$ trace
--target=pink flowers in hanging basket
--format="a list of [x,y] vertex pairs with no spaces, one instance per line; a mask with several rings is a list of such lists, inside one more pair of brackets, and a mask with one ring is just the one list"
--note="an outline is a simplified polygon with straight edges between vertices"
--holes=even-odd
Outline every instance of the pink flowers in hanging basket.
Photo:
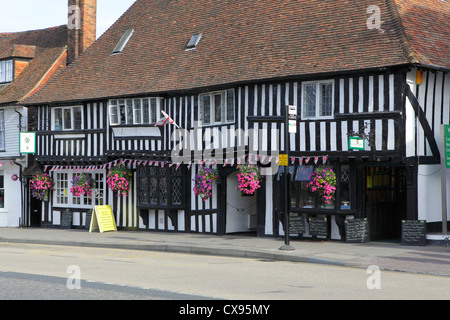
[[237,174],[238,180],[238,187],[240,191],[248,195],[253,195],[256,190],[260,188],[260,179],[261,175],[259,166],[248,164],[239,166],[239,173]]
[[325,168],[327,169],[321,169],[317,168],[310,176],[310,181],[306,186],[313,192],[319,192],[327,204],[331,204],[336,190],[336,176],[335,172],[331,169]]
[[54,187],[54,183],[50,176],[48,174],[44,173],[45,174],[39,174],[33,177],[31,181],[30,182],[30,187],[32,192],[32,196],[40,200],[43,200],[48,198],[48,194],[50,190],[54,190],[53,187]]
[[113,192],[117,192],[117,197],[121,196],[119,195],[127,196],[129,191],[130,191],[132,175],[131,170],[122,165],[118,166],[110,169],[110,171],[107,176],[107,182],[108,188],[112,190]]
[[196,175],[194,179],[193,178],[194,184],[194,195],[202,197],[203,201],[206,201],[212,194],[212,183],[219,180],[218,171],[210,168],[202,167]]
[[76,197],[80,197],[83,195],[87,195],[88,197],[92,196],[92,189],[94,186],[94,182],[90,175],[84,174],[80,175],[75,175],[72,179],[72,186],[70,189],[71,193]]

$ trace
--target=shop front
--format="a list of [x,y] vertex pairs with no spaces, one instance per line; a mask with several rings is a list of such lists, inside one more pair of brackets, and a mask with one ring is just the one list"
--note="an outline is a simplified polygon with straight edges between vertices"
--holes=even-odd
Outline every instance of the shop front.
[[[345,219],[366,218],[368,222],[370,240],[400,240],[401,230],[401,220],[406,218],[406,175],[403,167],[385,164],[358,162],[341,163],[320,165],[297,165],[289,167],[290,189],[290,206],[289,211],[291,216],[304,218],[304,233],[291,234],[294,239],[339,240],[346,241],[345,224]],[[319,234],[310,231],[311,218],[319,218],[326,223],[326,230]],[[283,224],[283,197],[274,197],[275,215],[279,221]],[[283,177],[286,170],[282,167],[274,182],[276,187],[283,191]],[[280,230],[276,230],[279,235],[284,234],[284,225]]]

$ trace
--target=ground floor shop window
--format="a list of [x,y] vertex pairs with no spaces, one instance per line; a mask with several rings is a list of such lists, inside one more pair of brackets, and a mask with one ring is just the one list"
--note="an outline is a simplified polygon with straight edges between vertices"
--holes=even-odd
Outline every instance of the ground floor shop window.
[[5,193],[4,186],[4,176],[2,173],[0,176],[0,208],[4,208],[5,207],[4,200]]
[[339,185],[338,183],[340,201],[337,203],[340,205],[340,209],[344,210],[348,210],[351,209],[352,198],[351,197],[352,191],[351,189],[352,173],[349,165],[342,165],[341,167],[340,165],[339,180]]
[[[325,165],[321,166],[317,165],[305,165],[303,166],[290,167],[291,179],[291,206],[295,208],[314,209],[323,209],[328,210],[332,209],[349,210],[352,208],[351,190],[352,186],[352,171],[349,165],[337,165],[333,166],[329,165]],[[320,188],[314,192],[310,184],[317,169],[320,172],[324,170],[328,173],[332,172],[335,178],[335,184],[333,184],[335,190],[331,199],[324,197],[324,193]]]
[[185,201],[184,191],[185,179],[181,167],[176,168],[176,166],[168,167],[156,167],[140,166],[137,170],[137,175],[138,183],[137,187],[138,195],[138,206],[142,208],[156,208],[179,207],[184,205]]
[[[105,203],[104,197],[105,177],[104,173],[87,173],[65,172],[56,173],[54,197],[54,205],[75,206],[93,206],[104,205]],[[87,195],[75,196],[71,193],[70,189],[72,185],[73,178],[82,175],[88,175],[93,181],[93,187],[91,190],[91,196]]]

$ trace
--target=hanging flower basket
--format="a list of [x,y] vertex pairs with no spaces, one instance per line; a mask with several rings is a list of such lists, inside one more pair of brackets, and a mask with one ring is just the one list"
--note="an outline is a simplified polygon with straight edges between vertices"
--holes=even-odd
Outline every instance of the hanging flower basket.
[[127,196],[131,186],[132,173],[130,169],[121,164],[116,167],[111,168],[107,176],[107,182],[108,188],[112,190],[113,192],[117,192],[117,197],[121,196],[119,195]]
[[75,175],[72,179],[72,186],[70,189],[71,193],[76,197],[80,197],[84,195],[87,195],[88,197],[92,196],[92,189],[94,186],[94,182],[91,176],[86,174],[82,174],[80,175]]
[[48,199],[48,195],[50,190],[54,190],[54,183],[50,176],[48,174],[44,173],[45,174],[39,174],[33,177],[31,181],[30,182],[30,187],[32,192],[32,196],[40,200],[44,200]]
[[212,194],[212,184],[219,179],[218,171],[214,169],[203,167],[202,166],[198,174],[197,173],[194,179],[193,178],[194,184],[194,194],[203,198],[203,201],[206,201]]
[[237,174],[238,180],[238,187],[241,192],[245,195],[253,195],[256,190],[260,188],[261,174],[260,169],[257,165],[246,164],[239,166],[239,173]]
[[311,192],[318,192],[321,196],[326,204],[331,204],[336,190],[336,175],[333,170],[328,168],[324,169],[317,168],[310,176],[310,181],[307,186]]

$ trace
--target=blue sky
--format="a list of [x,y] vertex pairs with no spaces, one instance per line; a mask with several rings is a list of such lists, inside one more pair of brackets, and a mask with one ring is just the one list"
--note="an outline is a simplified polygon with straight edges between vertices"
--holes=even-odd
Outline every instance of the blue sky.
[[[68,0],[0,0],[0,32],[15,32],[39,29],[67,24]],[[98,5],[97,20],[97,37],[104,33],[136,0],[97,0]]]

